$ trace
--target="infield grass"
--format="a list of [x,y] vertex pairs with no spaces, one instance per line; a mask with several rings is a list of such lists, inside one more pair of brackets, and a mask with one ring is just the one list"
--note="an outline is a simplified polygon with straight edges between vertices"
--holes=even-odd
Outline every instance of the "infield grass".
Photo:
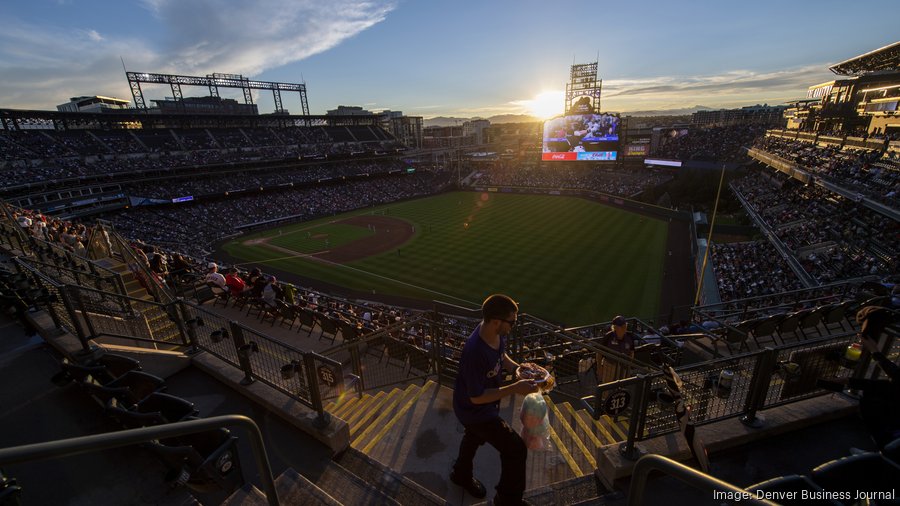
[[[579,325],[608,320],[618,314],[648,318],[658,315],[667,233],[667,222],[573,197],[458,192],[368,209],[319,220],[280,227],[233,240],[222,246],[228,254],[251,265],[267,266],[369,293],[388,294],[476,306],[490,293],[507,293],[520,303],[522,311],[565,325]],[[342,218],[374,212],[403,220],[415,227],[415,236],[399,248],[340,265],[299,256],[327,249],[342,245],[352,247],[353,241],[372,233],[366,228],[338,223]],[[262,244],[246,245],[245,241],[267,237],[279,250]]]

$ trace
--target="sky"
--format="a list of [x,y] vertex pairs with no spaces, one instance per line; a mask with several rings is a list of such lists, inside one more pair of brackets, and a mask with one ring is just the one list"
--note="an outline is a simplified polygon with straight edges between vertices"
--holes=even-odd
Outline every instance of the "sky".
[[[73,96],[102,95],[132,99],[122,64],[130,71],[192,75],[204,75],[215,72],[241,74],[255,79],[306,84],[310,114],[323,114],[339,105],[355,105],[374,111],[389,109],[416,116],[488,117],[501,114],[530,114],[546,117],[562,112],[570,65],[598,61],[604,111],[622,113],[695,107],[728,108],[804,98],[808,86],[835,79],[827,66],[898,41],[896,23],[900,9],[898,0],[834,1],[626,1],[437,0],[8,0],[0,2],[0,108],[53,110]],[[144,85],[146,101],[172,96],[168,86]],[[253,97],[261,112],[271,112],[275,106],[270,92],[263,91]],[[302,112],[298,94],[283,94],[284,105],[293,115]],[[184,96],[205,96],[205,88],[183,87]],[[222,91],[221,96],[243,100],[240,91]]]

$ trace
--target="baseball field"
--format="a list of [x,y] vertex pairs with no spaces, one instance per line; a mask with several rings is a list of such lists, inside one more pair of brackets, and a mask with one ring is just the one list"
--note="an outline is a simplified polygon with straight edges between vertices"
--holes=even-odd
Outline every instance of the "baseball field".
[[356,211],[319,220],[278,227],[229,241],[221,248],[245,268],[257,266],[290,273],[369,294],[401,296],[477,307],[486,295],[497,292],[508,293],[520,303],[522,311],[565,325],[581,325],[610,319],[617,314],[650,318],[658,314],[667,236],[667,222],[573,197],[467,192],[457,192]]

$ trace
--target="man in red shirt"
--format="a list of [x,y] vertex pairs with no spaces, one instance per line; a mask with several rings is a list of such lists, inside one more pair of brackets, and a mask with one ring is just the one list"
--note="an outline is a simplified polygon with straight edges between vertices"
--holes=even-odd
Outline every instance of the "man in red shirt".
[[225,281],[231,295],[236,296],[240,294],[246,287],[246,283],[238,274],[236,268],[229,268],[225,277]]

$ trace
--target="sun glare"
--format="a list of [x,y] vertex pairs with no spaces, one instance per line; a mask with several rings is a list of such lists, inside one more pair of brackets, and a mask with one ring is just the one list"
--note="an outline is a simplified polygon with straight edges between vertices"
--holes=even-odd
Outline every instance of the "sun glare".
[[563,113],[565,95],[563,91],[544,91],[535,96],[533,99],[527,101],[526,104],[530,114],[542,119],[546,119]]

